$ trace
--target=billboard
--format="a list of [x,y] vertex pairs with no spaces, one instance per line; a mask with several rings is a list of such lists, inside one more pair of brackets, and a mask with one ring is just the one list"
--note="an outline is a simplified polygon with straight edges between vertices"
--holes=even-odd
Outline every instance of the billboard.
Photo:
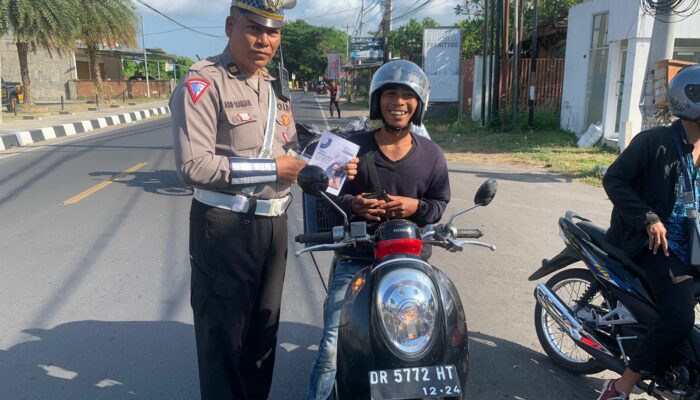
[[339,54],[328,54],[327,57],[328,61],[327,64],[327,68],[325,73],[325,77],[330,80],[338,80],[340,76],[340,58]]
[[384,42],[383,38],[371,37],[351,37],[350,52],[350,58],[356,61],[382,61],[384,58]]
[[459,102],[461,44],[461,28],[425,28],[423,36],[423,68],[430,82],[430,102]]

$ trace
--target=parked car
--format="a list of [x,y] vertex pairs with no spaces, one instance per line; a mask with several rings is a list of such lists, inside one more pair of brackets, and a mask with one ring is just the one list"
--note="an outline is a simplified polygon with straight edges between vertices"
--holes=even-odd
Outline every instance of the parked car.
[[10,113],[14,111],[14,107],[24,100],[24,94],[22,85],[18,82],[7,82],[3,80],[5,79],[0,79],[2,106],[5,106]]

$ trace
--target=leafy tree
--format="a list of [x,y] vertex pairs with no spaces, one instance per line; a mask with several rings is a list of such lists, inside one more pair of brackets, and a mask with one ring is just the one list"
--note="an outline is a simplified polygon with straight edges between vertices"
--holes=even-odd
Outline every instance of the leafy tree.
[[[461,26],[463,30],[462,56],[466,58],[470,58],[477,54],[482,54],[483,40],[484,12],[484,0],[463,0],[463,3],[455,7],[455,14],[467,16],[465,20],[460,21],[457,25]],[[585,0],[538,0],[538,17],[539,23],[549,22],[557,20],[567,13],[569,8],[581,3]],[[522,26],[526,32],[530,30],[533,24],[534,16],[534,0],[523,0],[524,18]],[[513,33],[512,24],[512,17],[514,13],[514,1],[510,1],[511,6],[509,26],[510,26],[509,32]]]
[[483,17],[476,19],[465,19],[456,23],[455,26],[460,27],[462,31],[462,41],[461,56],[465,59],[469,59],[477,55],[483,54],[483,27],[484,29]]
[[33,105],[33,98],[31,94],[31,82],[29,75],[28,55],[30,51],[35,52],[38,47],[45,48],[50,54],[54,51],[61,53],[73,49],[79,25],[77,4],[75,0],[0,0],[0,34],[12,33],[17,48],[22,82],[25,92],[25,102]]
[[390,32],[388,39],[388,46],[394,56],[409,60],[419,65],[422,65],[423,36],[423,28],[438,27],[439,25],[436,21],[428,17],[419,22],[413,18],[406,24],[397,29]]
[[337,53],[341,55],[341,60],[345,59],[348,37],[344,32],[331,28],[313,26],[302,20],[298,20],[284,24],[282,38],[282,48],[285,66],[290,73],[294,73],[299,80],[314,80],[325,73],[327,65],[327,54]]
[[123,74],[125,78],[130,78],[137,75],[138,67],[138,63],[133,60],[128,59],[124,59],[122,65],[123,63]]
[[77,0],[79,4],[80,31],[78,36],[86,46],[86,51],[96,79],[96,94],[103,98],[102,78],[97,60],[97,50],[102,44],[114,48],[117,44],[130,46],[135,44],[136,28],[136,15],[134,6],[131,0]]
[[177,77],[178,80],[185,75],[188,71],[190,67],[194,62],[189,57],[181,56],[182,57],[177,57],[175,60],[176,63]]

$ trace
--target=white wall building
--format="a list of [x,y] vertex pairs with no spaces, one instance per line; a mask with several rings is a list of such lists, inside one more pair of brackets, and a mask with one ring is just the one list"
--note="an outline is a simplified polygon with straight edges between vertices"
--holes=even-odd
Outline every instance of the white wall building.
[[[638,133],[642,125],[642,116],[640,106],[652,31],[655,20],[641,11],[639,0],[592,0],[572,7],[569,11],[561,121],[561,127],[576,133],[584,132],[591,123],[602,123],[604,136],[609,142]],[[700,63],[700,13],[685,19],[679,18],[675,27],[675,38],[674,59]],[[624,148],[624,140],[619,140],[620,146]]]

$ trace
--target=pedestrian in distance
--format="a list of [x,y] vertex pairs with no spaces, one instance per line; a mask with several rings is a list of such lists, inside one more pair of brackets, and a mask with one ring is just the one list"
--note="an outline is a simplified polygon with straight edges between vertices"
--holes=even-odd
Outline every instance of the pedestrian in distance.
[[[443,151],[428,138],[416,134],[411,130],[413,126],[421,126],[428,105],[429,85],[427,76],[417,65],[409,61],[397,60],[383,65],[374,73],[370,87],[370,119],[383,121],[383,126],[378,129],[355,134],[348,139],[360,146],[358,155],[360,160],[357,175],[353,181],[345,183],[336,201],[352,220],[366,221],[368,233],[373,234],[382,221],[389,219],[406,219],[414,222],[421,227],[439,221],[450,199],[450,190],[447,165]],[[370,247],[355,247],[337,251],[335,255],[335,268],[329,284],[327,297],[324,306],[324,321],[323,334],[312,370],[306,400],[326,400],[333,390],[337,367],[337,348],[340,317],[346,291],[355,274],[374,261],[374,256]],[[425,246],[424,257],[429,257],[430,246]]]
[[[280,44],[283,10],[293,8],[296,0],[269,1],[234,0],[224,26],[229,42],[222,53],[194,64],[170,97],[173,126],[175,164],[180,178],[195,189],[190,214],[191,304],[193,310],[201,396],[202,400],[268,400],[272,380],[287,252],[287,208],[291,202],[290,186],[306,163],[291,154],[298,146],[290,101],[274,91],[272,83],[274,79],[264,67],[272,60]],[[356,163],[346,167],[349,180],[355,173]]]
[[330,116],[333,117],[333,106],[335,105],[337,112],[339,118],[341,118],[341,112],[339,107],[338,98],[338,87],[336,81],[332,80],[328,88],[330,97]]
[[[690,208],[698,209],[700,196],[700,183],[697,172],[700,167],[700,66],[695,65],[678,72],[669,85],[668,94],[670,112],[679,119],[671,125],[652,128],[637,135],[609,168],[603,179],[603,186],[613,205],[610,228],[606,237],[609,242],[627,251],[644,270],[658,306],[659,318],[643,338],[634,353],[630,355],[629,362],[621,378],[606,381],[598,400],[625,400],[642,377],[652,377],[669,365],[670,359],[694,326],[694,278],[698,274],[690,262]],[[688,193],[694,193],[689,200]]]

